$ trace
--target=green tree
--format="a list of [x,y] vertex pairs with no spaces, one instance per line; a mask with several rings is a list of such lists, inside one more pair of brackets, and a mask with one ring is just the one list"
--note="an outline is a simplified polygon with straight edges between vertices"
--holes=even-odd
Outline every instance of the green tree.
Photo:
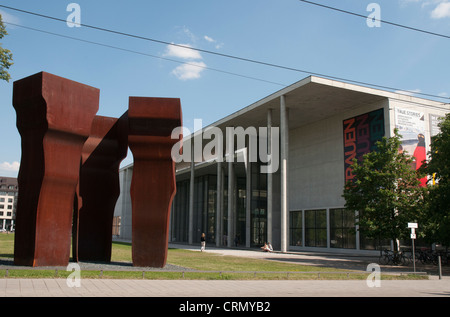
[[[0,44],[0,80],[6,80],[8,83],[11,78],[10,74],[9,74],[8,70],[13,63],[12,62],[12,54],[9,50],[2,47],[1,42]],[[4,36],[8,34],[2,20],[2,16],[0,14],[0,38],[1,40]]]
[[430,159],[421,168],[423,172],[429,175],[433,175],[435,181],[428,186],[429,192],[427,199],[427,205],[424,213],[422,222],[424,223],[423,229],[426,235],[426,240],[431,243],[436,242],[441,243],[448,247],[450,244],[450,114],[447,114],[444,119],[439,123],[440,133],[432,137],[429,155]]
[[411,156],[401,150],[401,137],[395,129],[393,137],[389,138],[384,137],[381,141],[377,142],[377,150],[366,154],[360,162],[355,159],[352,166],[354,178],[345,185],[343,196],[346,201],[345,207],[349,210],[357,212],[356,223],[361,234],[368,238],[372,238],[379,241],[391,239],[394,243],[394,251],[397,251],[397,239],[405,238],[410,233],[406,223],[417,221],[423,205],[425,191],[420,185],[417,172],[410,167],[413,161]]

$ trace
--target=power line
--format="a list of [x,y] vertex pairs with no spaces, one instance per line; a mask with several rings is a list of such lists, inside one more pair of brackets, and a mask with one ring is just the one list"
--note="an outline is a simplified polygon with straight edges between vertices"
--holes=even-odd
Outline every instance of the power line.
[[[315,76],[341,81],[384,89],[397,91],[401,91],[418,95],[450,100],[450,97],[446,97],[430,94],[412,91],[396,88],[364,82],[362,81],[352,80],[340,77],[328,75],[310,71],[300,69],[257,60],[231,55],[183,45],[171,43],[166,41],[151,38],[113,30],[91,25],[80,23],[77,25],[96,30],[137,39],[149,41],[161,44],[173,46],[218,56],[266,66],[292,71],[299,72]],[[67,21],[63,19],[29,11],[24,10],[3,5],[0,5],[1,7],[15,11],[53,20],[66,23]],[[315,4],[312,1],[308,3]]]
[[[447,35],[433,32],[425,30],[396,23],[380,19],[373,18],[374,21],[376,21],[387,24],[403,28],[410,30],[427,34],[431,35],[445,38],[450,39],[450,35]],[[367,16],[353,12],[325,5],[310,1],[304,0],[299,0],[299,1],[313,5],[336,11],[347,14],[352,15],[366,19],[367,19]]]
[[283,84],[258,78],[240,74],[222,70],[201,65],[158,56],[129,49],[111,45],[97,42],[74,37],[52,32],[26,26],[4,21],[4,23],[18,27],[46,34],[77,41],[100,46],[117,50],[159,59],[177,63],[214,71],[231,75],[240,77],[264,82],[285,87],[288,85]]

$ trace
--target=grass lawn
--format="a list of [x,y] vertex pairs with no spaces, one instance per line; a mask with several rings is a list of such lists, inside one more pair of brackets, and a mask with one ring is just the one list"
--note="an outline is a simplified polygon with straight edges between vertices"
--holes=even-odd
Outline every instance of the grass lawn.
[[[133,279],[138,278],[157,279],[284,279],[366,279],[369,273],[353,274],[347,274],[345,270],[339,270],[313,266],[309,266],[266,260],[229,256],[223,256],[215,253],[201,252],[169,248],[167,263],[203,272],[193,272],[187,269],[185,272],[153,271],[81,271],[81,278],[128,278]],[[0,278],[8,277],[35,278],[67,277],[72,272],[68,271],[43,270],[35,269],[23,270],[10,268],[8,271],[0,269]],[[112,248],[112,262],[126,262],[131,263],[131,244],[114,242]],[[0,234],[0,258],[13,258],[14,242],[14,234]],[[382,279],[408,279],[427,278],[426,276],[392,275],[382,275]],[[325,272],[342,272],[342,274],[330,273]],[[296,273],[294,272],[312,272],[310,273]]]

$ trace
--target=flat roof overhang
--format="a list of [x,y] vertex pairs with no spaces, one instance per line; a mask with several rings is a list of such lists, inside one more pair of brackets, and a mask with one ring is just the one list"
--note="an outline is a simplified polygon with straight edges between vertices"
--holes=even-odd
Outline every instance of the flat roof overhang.
[[279,118],[280,98],[283,94],[285,97],[286,106],[289,110],[289,125],[290,129],[294,128],[332,116],[336,114],[375,103],[388,98],[427,105],[445,107],[450,110],[449,104],[434,101],[415,97],[399,93],[385,91],[318,77],[314,76],[310,76],[292,85],[278,91],[210,125],[223,129],[229,126],[241,126],[245,128],[251,126],[258,127],[267,125],[267,111],[273,108],[272,119],[273,126],[278,126],[280,123]]
[[[337,114],[373,104],[380,101],[390,99],[419,104],[424,106],[439,107],[450,112],[450,105],[444,103],[403,94],[338,81],[314,76],[309,76],[260,100],[221,119],[212,124],[202,128],[202,131],[196,131],[188,136],[184,136],[184,140],[189,140],[192,136],[201,132],[210,127],[218,127],[225,133],[226,127],[253,127],[257,128],[267,126],[267,116],[269,109],[272,109],[272,126],[280,126],[280,99],[284,94],[286,106],[289,110],[288,121],[289,129],[294,129],[304,125],[328,118]],[[177,164],[177,170],[182,173],[189,169],[189,163],[182,162]]]

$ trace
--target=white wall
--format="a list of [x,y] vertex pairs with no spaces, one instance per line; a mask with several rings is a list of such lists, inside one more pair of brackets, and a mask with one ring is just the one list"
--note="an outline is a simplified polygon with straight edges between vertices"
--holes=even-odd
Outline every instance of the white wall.
[[343,120],[378,109],[384,108],[385,134],[388,130],[390,121],[387,100],[347,112],[291,130],[289,136],[290,147],[289,158],[289,184],[290,210],[297,210],[345,206],[345,201],[342,197],[344,182],[344,155]]

